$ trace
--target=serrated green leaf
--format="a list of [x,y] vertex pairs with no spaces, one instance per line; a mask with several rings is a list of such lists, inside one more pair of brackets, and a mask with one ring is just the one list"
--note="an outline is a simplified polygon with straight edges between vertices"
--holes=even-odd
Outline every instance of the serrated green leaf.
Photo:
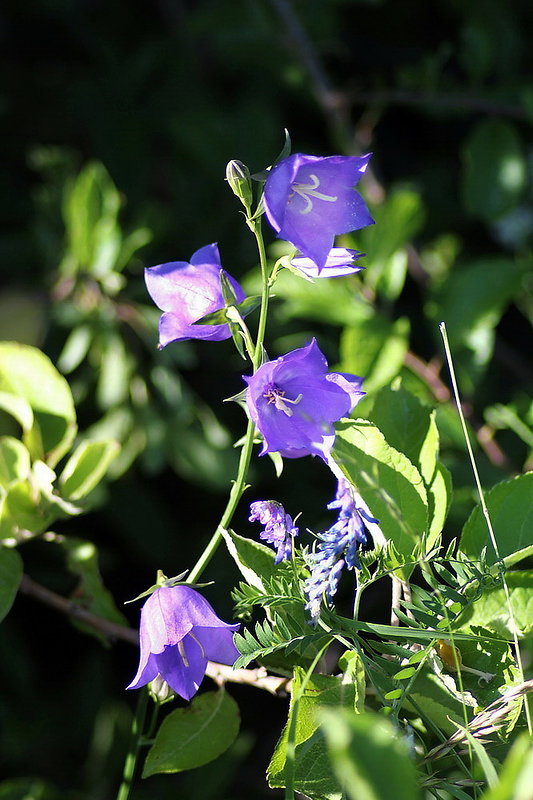
[[160,773],[174,773],[198,767],[210,762],[227,750],[238,734],[240,723],[239,708],[231,696],[222,689],[217,692],[207,692],[197,696],[193,700],[186,708],[176,709],[165,718],[158,731],[154,742],[147,755],[143,771],[143,778]]
[[121,446],[115,441],[85,441],[78,446],[66,464],[60,477],[60,490],[62,495],[70,500],[76,501],[86,496],[101,480],[106,473],[110,464],[118,454]]
[[275,571],[274,554],[271,549],[254,540],[242,537],[230,530],[222,532],[229,552],[246,581],[251,585],[263,591],[265,590],[263,580],[272,577]]
[[420,473],[404,454],[389,445],[380,430],[369,420],[343,420],[336,425],[336,439],[332,457],[344,473],[357,489],[373,514],[379,521],[379,525],[386,538],[392,541],[401,555],[408,558],[413,552],[427,527],[427,494]]
[[344,709],[325,709],[320,711],[321,727],[325,734],[329,753],[337,777],[347,796],[353,800],[382,800],[394,796],[394,800],[415,800],[419,797],[418,778],[407,740],[387,719],[375,713],[353,714]]
[[[533,494],[533,471],[498,484],[485,494],[485,499],[497,544],[500,557],[513,556],[513,562],[517,561],[519,556],[523,558],[531,554],[533,547],[533,505],[531,501]],[[480,506],[476,506],[464,526],[460,541],[460,549],[468,558],[477,559],[483,548],[487,546],[487,562],[492,565],[498,559],[489,537],[486,521]]]
[[[0,347],[0,391],[21,399],[31,407],[34,419],[31,428],[25,428],[23,439],[33,458],[41,458],[53,467],[70,447],[76,431],[76,417],[72,395],[68,384],[65,379],[55,368],[49,358],[36,348],[12,342],[1,342]],[[17,413],[21,412],[24,404],[18,403]],[[24,415],[26,424],[30,421],[26,409]]]
[[23,573],[23,563],[18,551],[10,548],[0,547],[0,621],[3,620],[10,610],[16,596]]

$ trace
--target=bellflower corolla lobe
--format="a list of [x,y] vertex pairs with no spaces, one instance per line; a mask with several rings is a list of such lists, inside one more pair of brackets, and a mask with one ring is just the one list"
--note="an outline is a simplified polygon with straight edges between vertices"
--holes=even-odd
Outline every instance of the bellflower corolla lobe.
[[294,154],[279,162],[269,173],[264,190],[264,206],[268,220],[280,238],[291,242],[304,255],[319,265],[325,262],[334,242],[335,235],[357,230],[374,222],[362,198],[354,188],[365,171],[371,154],[360,157],[333,156],[324,158],[301,154]]
[[157,588],[149,597],[141,610],[140,637],[140,661],[137,673],[127,689],[134,689],[142,687],[160,675],[178,695],[188,701],[196,692],[205,674],[208,660],[231,665],[240,656],[233,642],[233,632],[238,630],[240,624],[230,625],[219,619],[210,605],[196,590],[184,585]]
[[[191,339],[218,341],[230,338],[231,334],[229,324],[207,325],[194,325],[202,317],[224,308],[225,304],[221,286],[220,276],[221,266],[218,248],[216,243],[205,246],[195,252],[189,262],[169,262],[145,269],[145,280],[148,291],[154,302],[163,312],[159,322],[160,349],[171,343]],[[244,300],[245,294],[241,287],[229,274],[225,273],[235,293],[237,304]]]
[[249,521],[259,521],[266,529],[260,533],[260,538],[276,547],[275,565],[290,558],[292,553],[293,539],[299,534],[299,529],[294,524],[291,516],[286,512],[281,504],[275,501],[255,501],[250,506],[250,513]]
[[379,521],[369,516],[366,511],[356,505],[353,488],[345,479],[339,479],[335,500],[328,504],[327,509],[339,509],[337,521],[326,531],[318,535],[320,542],[316,551],[311,557],[312,561],[311,574],[305,585],[305,592],[308,598],[307,607],[314,622],[318,618],[323,597],[329,602],[336,593],[343,568],[353,569],[360,566],[357,554],[358,545],[366,542],[365,524]]
[[331,248],[325,261],[320,266],[305,256],[299,255],[295,256],[290,262],[292,266],[307,276],[313,278],[323,278],[340,277],[351,274],[354,274],[364,269],[364,267],[355,263],[357,259],[365,255],[365,254],[352,249],[342,248]]
[[261,454],[278,451],[284,457],[295,458],[311,454],[317,455],[326,460],[335,440],[334,422],[349,414],[359,400],[365,393],[361,390],[362,378],[345,373],[329,373],[326,359],[313,338],[309,345],[292,351],[272,361],[266,362],[250,377],[243,376],[248,385],[246,400],[250,416],[263,436],[264,442]]

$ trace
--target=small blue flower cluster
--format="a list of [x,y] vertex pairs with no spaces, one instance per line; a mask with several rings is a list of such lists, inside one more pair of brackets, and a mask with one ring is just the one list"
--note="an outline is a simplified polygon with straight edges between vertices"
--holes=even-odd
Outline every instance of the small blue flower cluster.
[[294,526],[292,518],[277,501],[256,501],[250,505],[251,514],[249,518],[250,521],[259,521],[266,529],[260,533],[260,538],[276,548],[275,564],[288,559],[292,556],[293,541],[299,532],[298,527]]
[[323,597],[330,602],[337,590],[342,570],[345,566],[349,569],[360,568],[360,563],[357,554],[358,545],[366,543],[365,523],[378,523],[375,518],[369,516],[365,510],[356,505],[353,488],[347,481],[339,479],[335,500],[328,504],[328,509],[339,509],[338,519],[329,529],[317,535],[320,542],[316,551],[311,557],[312,561],[311,574],[305,585],[305,592],[308,598],[306,606],[314,622],[318,618]]

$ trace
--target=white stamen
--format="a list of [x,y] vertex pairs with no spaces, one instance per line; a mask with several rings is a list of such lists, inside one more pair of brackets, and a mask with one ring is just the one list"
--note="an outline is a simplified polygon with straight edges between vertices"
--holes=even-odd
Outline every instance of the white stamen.
[[327,202],[336,202],[339,197],[327,195],[316,190],[320,185],[320,180],[316,175],[310,174],[311,183],[296,183],[292,185],[292,192],[289,199],[296,193],[304,200],[304,208],[299,210],[299,213],[303,215],[311,212],[313,208],[313,201],[311,200],[311,196]]

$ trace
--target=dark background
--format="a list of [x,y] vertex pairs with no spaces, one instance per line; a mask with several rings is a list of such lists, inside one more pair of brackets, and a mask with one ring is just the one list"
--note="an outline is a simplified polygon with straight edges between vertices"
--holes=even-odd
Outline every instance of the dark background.
[[[413,243],[419,253],[445,234],[455,236],[462,261],[497,255],[529,264],[522,290],[531,284],[531,198],[524,187],[489,213],[466,196],[467,151],[490,178],[493,161],[490,141],[480,148],[474,135],[488,122],[503,124],[527,169],[531,161],[531,59],[532,5],[526,0],[434,0],[303,0],[291,3],[245,0],[130,2],[87,0],[6,0],[0,10],[0,212],[0,335],[37,345],[57,361],[70,325],[54,292],[58,266],[65,249],[60,197],[66,180],[90,160],[102,161],[123,197],[121,221],[126,230],[145,225],[154,235],[127,267],[123,301],[146,303],[141,267],[172,260],[186,260],[198,248],[217,239],[225,268],[241,279],[257,261],[253,244],[223,177],[227,160],[238,157],[256,172],[270,164],[283,145],[283,128],[289,129],[295,151],[320,155],[373,151],[372,175],[362,189],[376,205],[393,186],[407,185],[419,194],[426,218]],[[120,774],[133,698],[122,691],[136,669],[136,654],[129,645],[116,643],[107,649],[34,600],[21,596],[1,629],[1,770],[5,779],[42,778],[40,798],[97,798],[112,797]],[[94,541],[100,549],[100,570],[119,607],[150,584],[158,567],[173,575],[193,564],[225,503],[229,463],[219,452],[206,450],[209,479],[172,460],[156,458],[154,440],[109,487],[91,515],[59,524],[56,530]],[[245,798],[270,796],[262,776],[282,725],[286,702],[243,687],[230,687],[243,714],[243,732],[234,748],[204,771],[165,778],[151,778],[136,791],[134,797]],[[180,345],[179,355],[157,354],[153,327],[150,352],[139,347],[129,332],[123,334],[145,372],[159,359],[181,373],[190,407],[200,398],[221,419],[231,442],[242,434],[244,417],[238,407],[220,401],[240,390],[243,366],[230,343]],[[529,307],[520,292],[501,310],[493,355],[476,376],[467,398],[480,424],[487,405],[508,402],[527,416]],[[286,463],[282,501],[293,514],[303,510],[316,529],[326,522],[334,481],[315,459]],[[428,362],[439,349],[429,325],[427,277],[414,259],[391,316],[408,315],[412,327],[411,350]],[[332,364],[338,357],[338,328],[324,321],[296,319],[290,311],[285,315],[275,310],[266,345],[276,355],[301,330],[317,332]],[[65,596],[75,589],[75,579],[63,570],[63,555],[48,544],[36,542],[24,546],[26,570],[36,580]],[[529,448],[512,431],[503,430],[498,439],[506,460],[479,455],[488,485],[523,469]],[[449,441],[448,461],[459,489],[447,536],[455,535],[474,501],[466,462]],[[231,620],[232,606],[228,593],[236,578],[230,559],[220,553],[205,576],[218,582],[207,595],[224,619]],[[95,423],[101,415],[89,369],[73,380],[81,430]],[[267,459],[253,464],[254,499],[281,494]],[[386,620],[388,586],[366,599],[366,616]],[[250,534],[245,507],[236,514],[235,529]],[[131,605],[125,612],[133,626],[139,612]],[[14,317],[7,312],[15,298],[22,311]],[[5,797],[24,797],[22,784]]]

